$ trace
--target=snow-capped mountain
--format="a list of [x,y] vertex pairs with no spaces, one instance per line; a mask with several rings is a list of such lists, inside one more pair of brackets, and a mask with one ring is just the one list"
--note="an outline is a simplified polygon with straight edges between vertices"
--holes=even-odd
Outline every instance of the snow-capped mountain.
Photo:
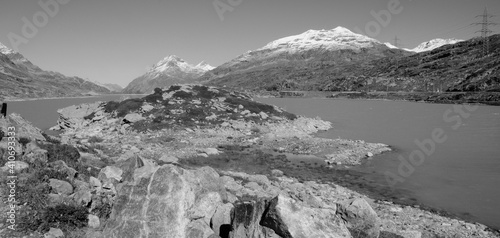
[[[355,33],[346,28],[340,26],[330,30],[309,30],[301,34],[286,37],[273,41],[258,49],[247,52],[228,62],[210,71],[200,78],[200,81],[210,81],[210,84],[232,86],[244,86],[251,84],[250,88],[257,87],[268,87],[279,82],[290,79],[285,75],[301,70],[310,72],[315,69],[333,65],[337,67],[358,62],[363,62],[388,56],[401,55],[410,53],[397,49],[392,49],[379,41],[363,35]],[[305,82],[296,82],[300,84]]]
[[12,99],[19,98],[59,97],[66,96],[78,96],[91,94],[93,95],[110,93],[107,89],[78,77],[69,77],[56,72],[42,70],[37,66],[32,63],[21,54],[12,50],[0,43],[0,98],[8,98]]
[[358,50],[362,48],[369,48],[382,43],[366,36],[354,33],[346,28],[340,26],[331,30],[309,30],[301,34],[287,37],[276,40],[257,50],[265,50],[284,51],[292,53],[308,50],[319,49],[330,50],[334,51],[335,50],[347,49]]
[[197,65],[192,65],[188,63],[179,57],[174,55],[166,57],[153,66],[147,73],[151,75],[161,75],[177,77],[180,74],[191,74],[200,76],[207,71],[211,70],[214,68],[203,61]]
[[209,71],[215,68],[204,62],[194,65],[190,64],[179,57],[174,55],[172,55],[164,58],[154,65],[143,75],[133,80],[123,91],[126,93],[149,93],[155,88],[160,87],[160,88],[169,86],[176,83],[189,83],[195,80],[208,71]]
[[459,42],[461,42],[464,40],[457,39],[451,38],[453,39],[444,39],[439,38],[435,39],[425,42],[422,43],[413,49],[404,49],[406,50],[418,53],[432,50],[438,48],[442,46],[451,44],[455,44]]

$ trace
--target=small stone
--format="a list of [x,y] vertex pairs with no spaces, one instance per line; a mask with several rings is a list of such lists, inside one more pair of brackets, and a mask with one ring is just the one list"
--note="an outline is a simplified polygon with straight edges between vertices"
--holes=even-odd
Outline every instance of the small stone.
[[57,238],[64,237],[64,234],[62,230],[57,228],[50,228],[50,230],[46,233],[44,235],[45,238]]
[[221,152],[219,151],[215,148],[207,148],[202,151],[208,155],[217,155]]
[[260,112],[259,114],[262,119],[265,120],[270,117],[264,112]]
[[399,207],[391,207],[390,210],[392,212],[401,212],[403,209]]
[[173,156],[168,155],[164,155],[160,157],[159,160],[165,163],[178,163],[179,159]]
[[367,153],[367,157],[373,157],[374,156],[373,153],[369,152]]
[[88,217],[88,226],[95,229],[99,227],[100,225],[99,217],[96,216],[92,214],[89,214]]
[[284,175],[284,172],[280,170],[276,169],[274,169],[271,171],[271,175],[275,177],[280,177]]
[[29,168],[29,166],[26,162],[20,161],[11,161],[13,162],[8,162],[0,169],[5,172],[10,170],[12,167],[14,171],[17,172],[21,171],[27,168]]
[[79,205],[87,206],[91,201],[92,199],[92,195],[90,191],[88,190],[83,190],[76,192],[73,196],[73,200]]
[[130,113],[132,114],[128,114],[124,117],[123,121],[126,123],[133,123],[146,119],[141,115],[137,113]]
[[154,109],[154,106],[153,106],[149,104],[145,104],[141,107],[142,111],[147,112],[148,112]]
[[73,193],[73,188],[71,184],[65,181],[54,179],[49,179],[49,184],[52,189],[55,193],[60,194],[69,195]]
[[[108,166],[100,170],[99,178],[103,177],[109,179],[114,179],[119,182],[122,180],[122,176],[123,172],[120,168],[113,166]],[[102,178],[101,180],[103,180]]]

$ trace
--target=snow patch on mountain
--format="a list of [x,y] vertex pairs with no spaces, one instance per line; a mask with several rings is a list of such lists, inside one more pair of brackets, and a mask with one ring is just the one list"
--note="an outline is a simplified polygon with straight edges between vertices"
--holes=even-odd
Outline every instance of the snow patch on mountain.
[[203,61],[197,65],[190,64],[179,57],[175,55],[170,55],[161,60],[150,69],[147,74],[153,75],[157,75],[162,74],[160,75],[178,76],[179,73],[186,73],[190,74],[201,75],[208,71],[213,69],[213,67]]
[[424,42],[417,46],[416,48],[412,49],[407,49],[405,50],[412,51],[418,53],[432,50],[438,48],[442,46],[451,44],[455,44],[459,42],[461,42],[464,40],[457,39],[451,38],[453,39],[444,39],[438,38],[430,41]]
[[397,47],[388,42],[383,43],[388,47],[392,49],[399,49],[399,47]]
[[0,42],[0,53],[4,54],[4,55],[16,53],[13,50],[4,45]]

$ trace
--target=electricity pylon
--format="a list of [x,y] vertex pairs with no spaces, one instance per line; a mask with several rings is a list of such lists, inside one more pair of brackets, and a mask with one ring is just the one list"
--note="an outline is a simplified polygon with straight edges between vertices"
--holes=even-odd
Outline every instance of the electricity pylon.
[[489,29],[489,26],[493,25],[497,25],[497,23],[492,22],[488,21],[495,15],[489,15],[486,8],[485,7],[484,13],[481,15],[476,16],[476,18],[481,17],[483,18],[482,22],[478,22],[471,24],[474,25],[481,25],[482,29],[481,30],[476,32],[477,33],[481,32],[481,36],[483,41],[483,56],[489,55],[490,47],[488,36],[488,35],[493,32]]
[[394,46],[398,48],[400,47],[400,43],[399,45],[400,40],[396,35],[394,41]]

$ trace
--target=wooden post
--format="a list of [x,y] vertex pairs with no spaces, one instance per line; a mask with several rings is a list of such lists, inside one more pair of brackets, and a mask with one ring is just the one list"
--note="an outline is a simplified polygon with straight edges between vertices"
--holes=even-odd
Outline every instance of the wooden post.
[[2,103],[1,111],[1,115],[4,117],[8,116],[7,115],[7,103]]

